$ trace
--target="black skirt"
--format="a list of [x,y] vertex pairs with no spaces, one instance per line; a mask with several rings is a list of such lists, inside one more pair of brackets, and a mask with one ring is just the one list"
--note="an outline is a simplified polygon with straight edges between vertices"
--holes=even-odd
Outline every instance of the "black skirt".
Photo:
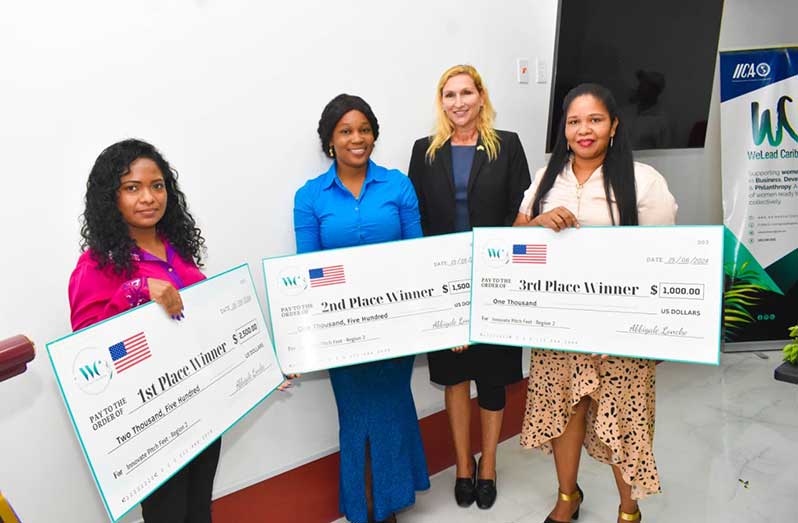
[[471,346],[463,352],[458,353],[448,350],[434,352],[427,354],[431,381],[440,385],[455,385],[464,381],[473,380],[492,385],[507,385],[522,380],[522,349],[518,347],[510,347],[497,345],[477,344]]

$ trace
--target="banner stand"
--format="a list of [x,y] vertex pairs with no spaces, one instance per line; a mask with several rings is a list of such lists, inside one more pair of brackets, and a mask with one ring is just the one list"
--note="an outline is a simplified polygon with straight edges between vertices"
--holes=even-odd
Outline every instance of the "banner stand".
[[724,267],[723,352],[780,350],[787,341],[788,329],[798,321],[798,46],[720,52],[722,195],[724,222]]

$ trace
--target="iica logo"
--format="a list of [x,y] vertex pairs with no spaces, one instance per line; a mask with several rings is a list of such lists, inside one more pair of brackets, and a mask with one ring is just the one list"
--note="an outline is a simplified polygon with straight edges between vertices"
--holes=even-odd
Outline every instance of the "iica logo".
[[765,109],[760,116],[759,102],[751,102],[751,118],[752,138],[755,145],[761,145],[766,137],[770,146],[775,147],[781,145],[784,131],[795,141],[798,142],[798,135],[788,120],[787,111],[787,103],[793,101],[790,96],[784,95],[778,99],[776,110],[777,114],[776,128],[774,133],[772,124],[771,113],[770,109]]
[[764,79],[770,76],[771,68],[769,64],[765,62],[758,63],[760,64],[748,63],[739,63],[736,65],[732,75],[732,80],[743,81],[741,80]]
[[489,242],[484,249],[483,254],[490,267],[500,267],[507,264],[509,261],[509,252],[503,244],[499,242]]
[[99,394],[106,390],[112,378],[113,374],[107,351],[103,351],[97,348],[92,347],[81,350],[76,357],[73,363],[73,379],[79,388],[85,393],[94,395]]
[[308,288],[308,281],[305,275],[308,271],[302,271],[294,267],[283,269],[279,275],[279,286],[284,293],[288,295],[298,295]]

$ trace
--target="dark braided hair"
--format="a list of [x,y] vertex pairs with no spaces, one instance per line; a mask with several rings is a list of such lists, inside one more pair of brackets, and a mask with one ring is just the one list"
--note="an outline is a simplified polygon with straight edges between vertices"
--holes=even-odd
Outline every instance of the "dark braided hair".
[[120,187],[120,177],[129,174],[131,164],[141,158],[151,159],[156,164],[163,175],[167,193],[167,203],[165,214],[156,226],[157,232],[166,238],[182,258],[193,261],[200,267],[205,241],[194,219],[188,210],[184,195],[177,185],[177,173],[154,146],[141,140],[129,139],[110,145],[97,157],[86,184],[85,210],[82,216],[81,237],[81,250],[90,250],[100,269],[110,265],[115,273],[130,276],[133,270],[131,252],[136,244],[129,234],[129,229],[117,206],[117,194]]
[[637,201],[632,150],[624,124],[618,117],[618,106],[611,92],[603,86],[591,83],[584,83],[570,90],[563,100],[563,113],[557,132],[557,139],[549,161],[539,185],[530,211],[533,218],[540,214],[541,200],[553,186],[557,177],[566,166],[570,158],[565,135],[565,129],[568,109],[573,100],[580,96],[589,95],[600,101],[608,111],[611,122],[618,119],[612,147],[608,147],[603,164],[603,177],[605,194],[612,224],[616,225],[612,210],[610,192],[614,193],[619,213],[620,225],[638,225]]
[[379,125],[377,119],[368,103],[359,96],[344,94],[339,94],[328,103],[323,110],[317,129],[321,143],[321,148],[324,153],[329,156],[329,147],[335,127],[341,118],[347,113],[352,110],[356,110],[362,113],[370,123],[375,142],[379,134]]

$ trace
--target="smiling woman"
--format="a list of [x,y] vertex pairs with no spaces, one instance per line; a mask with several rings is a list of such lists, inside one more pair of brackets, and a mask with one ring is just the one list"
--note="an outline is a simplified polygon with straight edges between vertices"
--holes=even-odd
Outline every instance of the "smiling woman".
[[[476,69],[468,65],[457,65],[446,70],[440,78],[436,95],[436,125],[433,135],[415,141],[409,170],[418,198],[424,235],[433,235],[467,231],[476,226],[506,226],[512,223],[524,191],[529,183],[529,171],[523,148],[516,133],[493,129],[495,113],[486,87]],[[521,348],[496,348],[485,344],[428,354],[430,380],[446,387],[445,398],[457,461],[454,495],[457,503],[465,508],[475,502],[482,509],[490,509],[497,497],[495,465],[496,450],[501,429],[505,402],[505,386],[521,379]],[[470,380],[476,381],[482,431],[482,453],[478,467],[472,455],[469,437],[470,417]]]
[[374,125],[369,120],[361,111],[354,109],[344,114],[337,123],[330,138],[330,150],[341,170],[357,170],[365,167],[373,150],[376,137],[373,129]]
[[[412,356],[328,370],[338,411],[341,462],[339,506],[351,523],[366,523],[372,521],[397,521],[394,513],[413,504],[415,500],[415,491],[429,488],[427,468],[410,382],[414,360]],[[322,151],[334,160],[327,172],[307,182],[295,195],[294,226],[298,253],[421,237],[417,199],[411,183],[401,172],[384,168],[372,162],[370,156],[379,133],[378,121],[368,104],[360,97],[341,94],[328,103],[322,113],[318,128]]]
[[589,175],[597,166],[603,162],[606,152],[614,138],[618,124],[618,118],[612,120],[601,102],[592,96],[581,96],[574,99],[568,108],[566,117],[565,136],[569,149],[574,152],[574,157],[578,159],[580,168],[584,163],[584,172]]
[[[660,491],[660,483],[653,452],[655,397],[655,361],[615,357],[599,359],[583,354],[533,349],[525,417],[522,426],[521,445],[553,452],[559,487],[557,502],[544,523],[558,523],[577,519],[584,496],[577,479],[582,444],[593,458],[611,465],[620,499],[618,521],[641,521],[638,500]],[[664,178],[650,166],[634,161],[624,121],[618,116],[618,107],[611,93],[604,87],[594,84],[582,84],[571,90],[565,98],[555,146],[547,167],[538,171],[520,206],[515,226],[542,226],[557,231],[576,226],[641,225],[672,225],[675,221],[677,206]],[[594,291],[623,294],[638,292],[635,288],[598,283]]]

